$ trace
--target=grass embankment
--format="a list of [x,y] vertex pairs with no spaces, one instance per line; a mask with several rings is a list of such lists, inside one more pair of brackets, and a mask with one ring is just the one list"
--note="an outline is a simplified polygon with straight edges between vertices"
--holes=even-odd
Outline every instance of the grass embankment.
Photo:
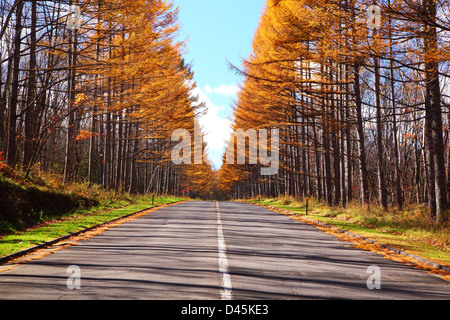
[[[0,256],[6,255],[75,232],[148,208],[152,208],[152,198],[147,196],[138,196],[125,193],[104,190],[98,186],[91,186],[86,183],[77,183],[63,184],[61,177],[56,175],[42,174],[34,175],[26,179],[23,174],[4,167],[0,171]],[[172,203],[184,199],[173,197],[156,197],[154,201],[155,205]]]
[[[426,207],[422,206],[414,206],[400,210],[392,208],[385,212],[381,208],[373,206],[369,208],[362,208],[359,204],[352,203],[345,208],[331,207],[314,199],[309,199],[308,217],[384,244],[416,255],[446,266],[450,266],[450,225],[438,226],[429,219]],[[298,215],[306,215],[306,201],[301,201],[290,198],[281,198],[279,199],[253,199],[248,201],[259,204],[271,206],[287,210]]]

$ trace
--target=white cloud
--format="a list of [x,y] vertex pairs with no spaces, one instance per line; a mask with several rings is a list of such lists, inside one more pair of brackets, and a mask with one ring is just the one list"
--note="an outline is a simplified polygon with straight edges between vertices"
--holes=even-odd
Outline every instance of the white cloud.
[[234,97],[238,95],[237,94],[239,90],[239,88],[235,86],[222,85],[214,89],[214,92],[221,94],[230,96]]
[[204,90],[206,94],[210,94],[214,92],[214,90],[208,85],[206,85],[204,89]]
[[[208,155],[215,167],[220,168],[222,161],[222,157],[224,153],[226,144],[232,132],[231,121],[223,116],[225,113],[226,107],[217,105],[209,98],[206,92],[213,92],[213,90],[208,86],[206,86],[204,91],[199,88],[193,89],[193,95],[198,96],[199,102],[204,102],[207,108],[205,113],[199,117],[199,122],[205,135],[205,141],[207,144],[207,149]],[[207,89],[211,89],[211,91]]]
[[239,89],[237,86],[233,85],[222,85],[218,87],[214,88],[212,88],[208,85],[207,84],[204,88],[204,92],[207,94],[215,93],[232,97],[236,97],[239,90]]

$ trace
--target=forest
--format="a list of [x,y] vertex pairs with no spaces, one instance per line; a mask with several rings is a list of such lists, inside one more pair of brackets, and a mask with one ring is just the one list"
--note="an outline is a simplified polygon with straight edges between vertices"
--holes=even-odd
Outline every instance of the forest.
[[[450,188],[449,126],[450,122],[450,2],[442,0],[268,0],[253,39],[252,52],[240,66],[230,65],[230,69],[242,77],[243,81],[234,105],[233,130],[280,130],[280,170],[273,176],[260,175],[264,163],[251,164],[247,159],[246,164],[224,163],[216,172],[208,162],[176,165],[170,158],[175,144],[172,133],[181,128],[192,134],[205,107],[192,93],[196,85],[192,68],[183,58],[187,43],[178,40],[178,9],[171,1],[155,0],[0,0],[0,163],[29,176],[41,171],[60,174],[64,182],[82,181],[108,189],[132,193],[148,193],[209,198],[234,199],[287,196],[301,199],[314,197],[330,206],[345,206],[354,201],[366,207],[372,204],[383,208],[427,204],[431,218],[439,224],[447,219]],[[231,137],[228,146],[235,153],[240,148]],[[203,142],[198,145],[192,140],[192,148],[207,148]]]
[[193,132],[197,114],[203,108],[192,94],[195,84],[191,67],[182,59],[186,44],[176,39],[178,28],[177,17],[178,9],[170,2],[159,0],[120,1],[116,0],[62,0],[48,1],[0,0],[1,27],[0,36],[0,155],[7,166],[24,172],[26,177],[36,172],[51,172],[62,175],[64,183],[72,181],[86,181],[108,189],[134,193],[149,193],[194,196],[204,189],[203,172],[213,174],[208,164],[197,166],[175,166],[170,160],[170,152],[174,144],[171,140],[172,132],[180,127]]
[[[245,78],[234,107],[234,129],[280,129],[280,170],[277,175],[266,177],[260,175],[259,165],[224,164],[219,173],[221,188],[236,198],[269,197],[289,196],[300,199],[315,197],[331,206],[345,207],[348,203],[356,201],[366,208],[372,204],[383,208],[394,207],[401,208],[415,204],[427,204],[430,217],[438,223],[447,220],[450,173],[449,131],[450,117],[449,83],[450,35],[450,2],[443,0],[268,0],[253,41],[253,53],[239,66],[230,67]],[[236,149],[234,141],[230,140],[228,146]]]

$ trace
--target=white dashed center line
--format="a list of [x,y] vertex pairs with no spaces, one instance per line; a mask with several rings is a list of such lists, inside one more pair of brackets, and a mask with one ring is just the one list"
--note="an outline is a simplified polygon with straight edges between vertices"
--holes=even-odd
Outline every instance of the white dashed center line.
[[221,299],[224,300],[232,300],[232,289],[231,278],[229,272],[229,268],[228,263],[226,246],[224,238],[223,233],[221,218],[219,206],[218,202],[216,200],[217,215],[218,235],[217,233],[218,241],[218,250],[219,272],[221,275],[222,280]]

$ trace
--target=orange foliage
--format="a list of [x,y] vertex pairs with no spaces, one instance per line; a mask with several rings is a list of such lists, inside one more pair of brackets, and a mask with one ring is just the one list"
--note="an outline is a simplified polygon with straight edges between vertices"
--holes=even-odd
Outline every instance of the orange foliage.
[[5,162],[5,158],[4,153],[3,151],[0,151],[0,171],[6,168],[7,166]]
[[75,139],[78,141],[81,140],[86,140],[93,136],[96,136],[96,134],[92,132],[84,130],[81,130],[79,134],[77,135]]

